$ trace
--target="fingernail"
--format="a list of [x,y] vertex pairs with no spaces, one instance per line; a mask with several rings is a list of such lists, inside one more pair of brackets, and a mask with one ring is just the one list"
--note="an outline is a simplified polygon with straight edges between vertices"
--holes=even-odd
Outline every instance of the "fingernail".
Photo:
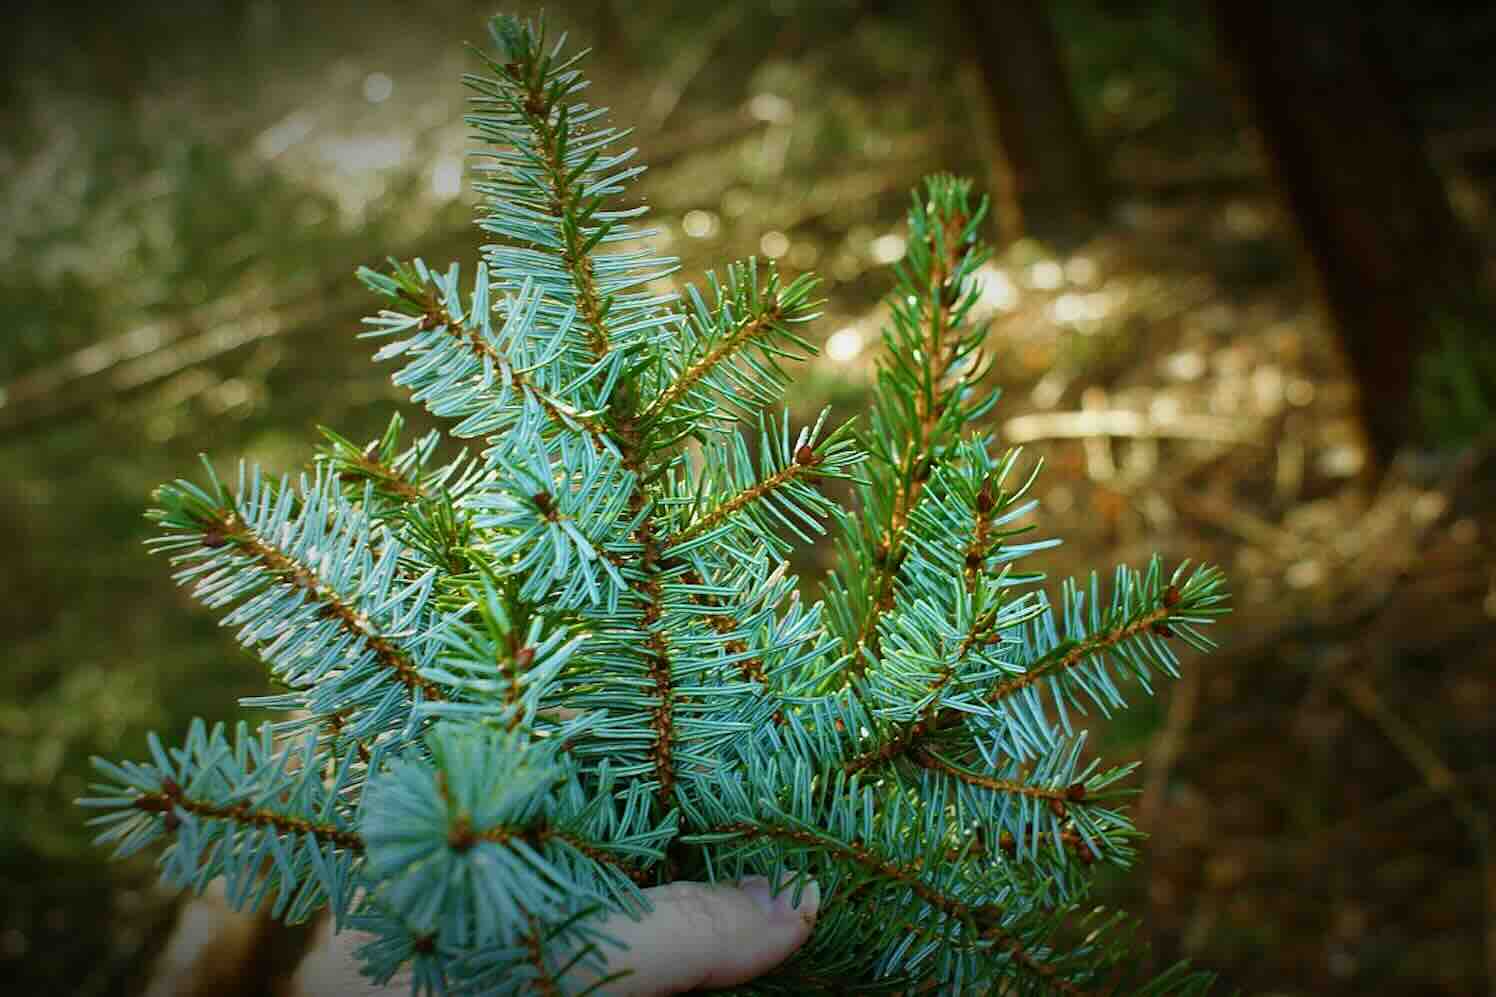
[[795,888],[791,883],[776,896],[771,896],[767,878],[762,876],[752,876],[741,881],[740,888],[749,894],[765,913],[776,919],[786,919],[792,915],[807,919],[813,917],[818,911],[820,896],[818,883],[814,880],[807,880],[801,894],[799,907],[793,906]]

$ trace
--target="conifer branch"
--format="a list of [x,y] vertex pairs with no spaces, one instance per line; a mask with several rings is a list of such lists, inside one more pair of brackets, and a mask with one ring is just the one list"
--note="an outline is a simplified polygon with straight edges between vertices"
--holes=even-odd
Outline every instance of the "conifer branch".
[[[726,635],[741,631],[744,626],[742,619],[728,611],[730,605],[725,598],[711,593],[692,593],[688,598],[692,604],[719,610],[706,618],[706,624],[719,634]],[[764,672],[765,663],[762,657],[750,656],[739,660],[736,665],[744,679],[767,686],[767,677]],[[738,655],[748,651],[748,645],[742,639],[727,639],[722,646],[724,652],[729,655]],[[662,566],[667,570],[677,569],[685,565],[680,558],[667,554],[662,559]],[[703,580],[692,570],[687,567],[680,580],[687,585],[701,585]]]
[[[933,176],[917,194],[866,432],[767,420],[790,378],[781,364],[816,352],[795,328],[814,317],[812,274],[784,282],[751,259],[677,295],[659,285],[678,265],[633,242],[645,208],[615,202],[641,170],[600,108],[579,102],[587,80],[534,26],[499,17],[490,26],[499,50],[466,118],[485,142],[480,228],[495,235],[468,292],[455,263],[439,274],[418,260],[359,277],[386,300],[361,337],[391,337],[374,359],[406,358],[394,377],[459,439],[484,439],[482,453],[430,468],[442,429],[398,451],[399,421],[366,448],[333,434],[297,493],[244,466],[233,498],[205,458],[206,487],[179,480],[158,490],[156,549],[172,552],[178,579],[265,659],[285,691],[246,704],[299,713],[251,738],[194,725],[182,750],[151,740],[148,764],[94,762],[110,779],[82,803],[123,857],[174,833],[162,861],[167,880],[185,886],[222,876],[235,904],[301,920],[327,904],[378,939],[361,951],[368,975],[384,982],[413,961],[417,990],[511,994],[518,985],[557,995],[569,967],[597,950],[589,918],[646,906],[639,887],[736,869],[777,874],[807,858],[832,876],[816,944],[763,983],[763,991],[988,982],[1028,994],[1110,986],[1126,955],[1118,941],[1063,948],[1054,932],[1085,894],[1086,865],[1131,855],[1127,817],[1095,802],[1131,769],[1085,762],[1067,710],[1087,696],[1105,711],[1126,706],[1115,679],[1177,669],[1167,637],[1205,651],[1203,627],[1226,610],[1214,568],[1166,585],[1157,560],[1143,573],[1120,567],[1110,603],[1067,580],[1057,613],[1042,592],[1014,592],[1043,576],[1011,565],[1051,541],[1013,543],[1032,504],[997,489],[1018,455],[995,458],[976,426],[997,398],[977,391],[985,326],[969,321],[985,249],[967,181]],[[801,604],[788,556],[838,518],[849,554],[816,605]],[[841,478],[857,485],[862,516],[843,515],[820,481]],[[583,942],[565,967],[549,946]],[[1144,989],[1159,993],[1182,978],[1170,970]],[[295,750],[276,746],[289,730],[306,734]],[[758,440],[731,423],[758,418]]]
[[420,309],[420,330],[443,328],[455,339],[467,347],[474,355],[488,360],[520,389],[531,397],[558,423],[564,425],[571,422],[597,437],[605,433],[604,427],[594,420],[580,413],[573,407],[541,390],[511,364],[509,360],[484,339],[478,330],[470,329],[456,318],[429,290],[425,301],[413,301]]
[[[657,800],[662,808],[668,805],[674,791],[677,776],[674,758],[674,714],[676,699],[669,644],[665,636],[656,630],[649,634],[645,645],[649,653],[648,673],[655,683],[658,704],[652,712],[652,723],[655,734],[655,743],[651,753],[658,781]],[[649,608],[658,612],[660,604],[657,596],[651,594],[654,599]]]
[[[995,613],[988,619],[974,617],[968,630],[952,657],[941,665],[940,674],[930,685],[931,701],[925,708],[920,719],[909,725],[897,736],[878,748],[847,760],[843,765],[843,770],[850,774],[887,761],[904,753],[916,745],[925,733],[939,729],[939,694],[955,677],[961,663],[982,639],[985,631],[995,620]],[[981,510],[979,505],[973,548],[981,542],[989,527],[987,522],[989,510]]]
[[930,886],[921,876],[921,861],[906,865],[891,861],[875,853],[855,838],[850,842],[829,840],[792,826],[736,822],[712,828],[707,834],[737,834],[747,838],[770,837],[823,849],[845,862],[857,865],[879,883],[896,882],[930,906],[954,920],[973,923],[984,937],[995,941],[1018,963],[1044,979],[1061,993],[1080,995],[1086,992],[1059,976],[1057,969],[1030,952],[1016,936],[1001,925],[1004,908],[995,904],[970,904]]
[[186,796],[175,782],[167,779],[160,792],[141,794],[132,803],[137,810],[168,814],[168,829],[173,819],[172,811],[178,808],[201,818],[223,821],[246,827],[271,828],[283,835],[299,835],[310,834],[319,840],[356,853],[362,853],[365,848],[362,838],[355,832],[264,809],[251,809],[247,803],[225,806]]
[[[659,579],[663,567],[661,550],[655,536],[655,524],[648,517],[641,523],[637,536],[643,547],[639,563],[645,574],[645,578],[634,585],[646,601],[640,618],[647,632],[644,644],[648,673],[655,686],[657,705],[652,712],[651,721],[656,740],[650,753],[658,783],[656,805],[661,811],[668,806],[675,788],[676,776],[673,754],[675,694],[668,640],[656,627],[665,612],[663,587]],[[640,484],[630,499],[631,506],[637,511],[646,500]]]
[[759,315],[745,317],[732,332],[706,354],[682,371],[639,417],[641,422],[649,422],[665,411],[675,402],[684,396],[699,382],[718,366],[752,343],[756,337],[772,327],[782,317],[778,299]]
[[791,481],[808,473],[813,469],[813,465],[794,462],[774,473],[760,482],[738,493],[684,530],[669,539],[665,547],[666,551],[678,547],[718,526],[752,504],[762,500]]
[[[598,864],[617,871],[640,885],[649,881],[644,871],[620,861],[590,841],[543,821],[521,826],[512,826],[501,823],[480,830],[473,828],[473,819],[465,813],[458,813],[447,828],[447,847],[458,853],[466,852],[478,843],[503,844],[523,843],[532,850],[540,850],[549,841],[560,841]],[[451,811],[456,809],[444,772],[437,772],[437,792]]]
[[942,721],[946,719],[946,713],[955,713],[958,717],[964,715],[949,709],[938,714],[934,721],[922,719],[911,724],[877,748],[852,757],[842,763],[843,772],[852,774],[884,763],[913,751],[920,739],[930,732],[943,729]]
[[[989,552],[992,531],[991,514],[997,504],[991,493],[990,484],[984,482],[983,489],[978,496],[973,537],[965,552],[963,572],[968,593],[975,592],[984,561]],[[967,637],[962,649],[963,654],[976,639],[975,631]]]
[[735,834],[747,838],[775,838],[825,850],[850,863],[856,865],[884,882],[897,882],[934,908],[958,917],[970,910],[968,905],[931,887],[920,878],[920,864],[903,865],[878,855],[855,838],[850,842],[830,840],[797,827],[767,823],[735,822],[709,828],[704,834]]
[[[937,393],[950,377],[958,354],[945,339],[954,312],[960,307],[960,287],[948,283],[960,273],[961,260],[967,253],[960,237],[969,219],[959,214],[939,220],[944,227],[939,242],[931,235],[931,266],[920,300],[929,306],[928,333],[919,350],[928,360],[923,371],[922,383],[915,396],[914,435],[901,441],[900,451],[903,463],[896,476],[894,500],[889,519],[877,541],[883,556],[875,561],[870,600],[852,648],[854,674],[861,675],[865,670],[864,647],[877,655],[877,624],[883,613],[892,608],[892,588],[897,572],[909,518],[932,469],[934,433],[946,409]],[[946,389],[946,394],[959,390],[960,382]]]
[[[600,360],[613,349],[605,321],[608,305],[598,293],[590,250],[606,232],[607,224],[586,238],[576,218],[593,213],[597,199],[587,206],[575,188],[575,181],[564,162],[561,142],[565,140],[567,127],[565,109],[553,127],[553,101],[543,88],[544,80],[535,63],[532,48],[525,47],[518,60],[499,67],[509,80],[524,90],[523,100],[505,91],[505,100],[523,119],[535,137],[535,145],[549,191],[551,216],[558,221],[564,243],[561,260],[575,290],[577,310],[587,331],[589,347]],[[652,633],[646,643],[650,655],[649,672],[655,681],[659,703],[652,717],[657,739],[653,752],[662,806],[673,792],[675,777],[672,755],[674,702],[668,646],[663,635]],[[638,471],[643,465],[638,417],[632,412],[632,395],[626,390],[613,405],[611,436],[617,444],[624,468]],[[639,563],[647,576],[634,587],[646,598],[642,616],[647,624],[664,613],[658,581],[659,559],[649,519],[641,523],[639,539],[644,549]],[[647,498],[639,480],[629,502],[630,512],[638,514]]]
[[[1019,941],[1000,929],[988,928],[982,935],[996,940],[1001,948],[1009,954],[1013,961],[1044,980],[1055,992],[1078,997],[1091,993],[1060,977],[1055,967],[1033,957]],[[947,938],[943,931],[917,924],[903,926],[909,933],[932,941],[943,942]],[[934,988],[927,987],[915,992],[922,993]],[[978,912],[982,908],[971,908]]]
[[364,476],[373,480],[398,498],[408,502],[426,501],[432,497],[418,484],[411,482],[401,475],[391,466],[382,462],[372,453],[366,452],[350,458],[349,462],[353,468]]
[[608,305],[598,293],[594,277],[589,243],[595,244],[596,238],[584,240],[583,230],[572,221],[580,215],[590,214],[577,191],[575,182],[562,159],[561,140],[568,128],[564,109],[556,124],[552,125],[553,103],[544,86],[545,81],[532,62],[515,62],[502,67],[510,79],[525,91],[524,99],[510,98],[511,106],[522,115],[535,137],[549,191],[551,213],[559,220],[565,244],[562,259],[575,288],[578,312],[586,326],[590,347],[597,358],[605,357],[613,347],[604,321]]
[[539,920],[534,913],[526,910],[525,915],[530,929],[524,934],[524,948],[526,960],[534,970],[534,977],[530,982],[531,988],[543,997],[564,997],[564,991],[546,966],[542,945],[545,933]]
[[282,583],[302,591],[323,605],[323,615],[337,620],[342,630],[369,646],[380,664],[394,674],[397,680],[413,693],[419,690],[427,700],[439,701],[447,698],[440,686],[422,677],[413,662],[386,637],[373,630],[366,616],[359,613],[307,566],[299,563],[256,534],[247,524],[240,524],[234,514],[230,513],[205,526],[205,534],[218,544],[230,542],[259,562]]
[[[655,738],[650,754],[658,784],[655,799],[656,813],[662,813],[670,806],[676,783],[674,756],[674,713],[676,699],[668,638],[655,627],[665,611],[661,574],[664,567],[662,550],[655,535],[655,523],[646,515],[635,534],[642,548],[638,563],[644,577],[632,585],[645,601],[640,618],[647,632],[644,646],[648,673],[654,683],[657,706],[650,712]],[[615,418],[615,434],[624,466],[633,469],[642,468],[641,443],[637,420],[632,413],[633,396],[625,391]],[[647,501],[642,476],[638,476],[629,501],[630,512],[637,516]],[[665,873],[673,876],[672,863],[667,861]]]
[[562,829],[544,824],[522,827],[498,825],[478,831],[471,827],[471,818],[460,814],[453,820],[448,833],[448,845],[456,851],[464,851],[481,842],[505,845],[518,841],[536,850],[549,841],[563,842],[599,864],[612,868],[640,885],[647,884],[649,876],[646,872],[614,858],[611,854],[588,841]]
[[1001,702],[1048,676],[1059,674],[1081,663],[1094,654],[1116,646],[1147,631],[1162,627],[1167,632],[1166,622],[1171,615],[1169,607],[1160,606],[1127,624],[1089,637],[1069,646],[1061,645],[1027,667],[1023,674],[1001,681],[983,696],[983,700],[991,705]]
[[[439,343],[452,343],[458,357],[465,351],[475,362],[470,375],[472,380],[487,379],[485,364],[493,368],[523,396],[534,400],[556,425],[578,428],[591,435],[594,448],[600,448],[603,425],[554,393],[543,388],[527,375],[525,366],[499,350],[485,335],[489,330],[489,277],[484,265],[479,265],[470,322],[463,321],[461,303],[457,300],[457,271],[455,263],[446,280],[429,270],[424,261],[418,258],[408,265],[391,259],[393,273],[387,274],[362,266],[356,274],[370,289],[394,301],[397,307],[363,321],[372,328],[360,337],[416,334],[412,340],[395,343],[376,354],[376,361],[410,351],[417,361],[395,376],[395,383],[416,386],[418,396],[429,394],[433,375],[431,356]],[[460,410],[465,415],[491,416],[483,404],[493,398],[469,391]],[[542,294],[532,288],[523,288],[515,306],[530,321]],[[487,423],[493,429],[503,429],[512,419]],[[458,407],[433,411],[448,417],[459,411]]]
[[[528,212],[545,218],[542,226],[522,224],[518,218],[498,217],[509,208],[499,203],[490,229],[512,235],[525,228],[525,239],[558,252],[592,355],[602,361],[617,347],[605,323],[613,300],[600,292],[592,250],[616,228],[616,221],[596,216],[604,194],[619,189],[618,179],[635,171],[596,176],[603,147],[618,136],[610,132],[572,133],[571,115],[590,116],[578,106],[557,105],[576,88],[575,74],[541,54],[539,39],[526,27],[495,21],[495,32],[507,61],[488,60],[504,81],[497,86],[475,81],[482,93],[500,102],[516,116],[512,123],[494,120],[491,134],[514,141],[516,154],[539,171],[539,181],[519,180]],[[630,582],[643,601],[640,617],[650,633],[643,646],[658,701],[652,721],[657,741],[652,751],[658,785],[657,806],[665,807],[673,792],[674,691],[668,638],[651,627],[665,612],[659,579],[662,563],[653,523],[645,516],[634,537],[643,550],[637,564],[643,577]],[[634,385],[624,381],[609,407],[608,425],[625,470],[642,473],[646,460]],[[628,501],[629,514],[638,517],[648,501],[641,474]],[[607,159],[606,168],[615,171],[631,154],[627,153]],[[528,132],[527,140],[516,134],[521,128]]]
[[1058,993],[1083,997],[1090,992],[1061,977],[1057,968],[1034,956],[1021,942],[1022,941],[995,925],[984,930],[985,937],[993,938],[1007,952],[1014,962],[1041,978]]
[[[1089,637],[1073,644],[1062,644],[1029,665],[1023,673],[1000,682],[982,696],[982,700],[989,704],[1001,703],[1047,676],[1061,674],[1083,662],[1093,655],[1118,645],[1147,631],[1163,626],[1170,615],[1171,609],[1163,604],[1127,624]],[[947,707],[910,725],[880,747],[848,759],[842,766],[847,773],[858,772],[905,755],[929,755],[923,748],[931,737],[965,724],[973,714]]]
[[992,791],[1062,802],[1083,798],[1083,790],[1077,791],[1073,786],[1054,788],[1031,785],[1016,780],[996,778],[968,770],[956,765],[924,746],[912,748],[912,759],[916,764],[968,784]]
[[[346,717],[352,710],[345,710],[330,714],[325,718],[335,738],[345,736]],[[353,738],[356,750],[361,761],[367,765],[370,761],[372,756],[369,746],[363,739]]]

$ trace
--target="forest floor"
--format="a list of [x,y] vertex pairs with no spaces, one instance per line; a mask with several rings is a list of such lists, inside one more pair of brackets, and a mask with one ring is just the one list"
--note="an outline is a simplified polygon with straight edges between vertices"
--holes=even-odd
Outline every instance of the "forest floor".
[[[1098,728],[1098,751],[1142,760],[1136,814],[1147,839],[1138,869],[1102,882],[1102,899],[1139,913],[1161,961],[1186,956],[1249,994],[1470,993],[1496,986],[1496,859],[1491,850],[1496,702],[1496,509],[1489,442],[1446,456],[1411,457],[1369,484],[1347,379],[1268,182],[1207,62],[1131,65],[1132,46],[1163,27],[1110,20],[1070,53],[1118,194],[1112,220],[1094,239],[1063,249],[1019,242],[986,266],[983,305],[1003,393],[991,430],[1044,464],[1037,526],[1066,544],[1041,556],[1050,580],[1161,556],[1222,564],[1236,605],[1213,657],[1186,655],[1182,677]],[[150,857],[107,863],[71,801],[85,791],[88,755],[138,757],[150,728],[172,741],[193,715],[232,721],[234,698],[264,692],[264,675],[142,549],[151,487],[192,470],[199,450],[227,469],[241,454],[286,472],[304,466],[319,423],[360,441],[376,435],[401,397],[353,334],[370,303],[350,274],[389,255],[472,260],[479,242],[463,177],[460,73],[475,69],[458,44],[479,34],[479,14],[454,0],[413,15],[382,7],[353,33],[350,11],[285,12],[264,3],[155,37],[148,64],[137,51],[157,24],[86,34],[57,58],[14,60],[0,154],[0,303],[11,327],[0,350],[0,628],[10,659],[0,690],[0,734],[13,747],[0,762],[0,972],[38,992],[146,993],[184,952],[183,901],[154,887]],[[991,141],[969,73],[948,61],[926,27],[888,16],[790,18],[731,5],[683,22],[661,4],[651,25],[596,24],[577,14],[580,36],[609,36],[594,64],[596,99],[635,124],[661,249],[681,256],[683,278],[753,252],[825,275],[824,356],[806,365],[789,402],[798,421],[828,404],[849,416],[863,407],[909,188],[928,172],[950,169],[989,182]],[[1433,136],[1463,215],[1491,246],[1490,179],[1462,169],[1473,129],[1457,121]],[[262,981],[280,974],[298,939],[243,926]],[[796,560],[812,598],[828,551]],[[43,20],[27,28],[56,42],[60,26]]]

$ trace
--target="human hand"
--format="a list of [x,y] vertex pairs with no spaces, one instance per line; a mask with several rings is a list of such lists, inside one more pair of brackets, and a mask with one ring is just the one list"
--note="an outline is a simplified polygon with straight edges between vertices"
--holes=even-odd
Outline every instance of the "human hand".
[[[794,888],[787,888],[771,898],[767,878],[755,875],[737,885],[678,882],[642,890],[655,909],[637,922],[623,914],[609,916],[599,927],[629,946],[626,951],[603,945],[608,975],[628,968],[634,972],[605,986],[602,992],[610,997],[658,997],[700,989],[714,989],[748,982],[772,970],[808,940],[814,927],[819,905],[819,887],[814,881],[807,882],[798,908],[792,908]],[[579,992],[598,978],[580,967],[566,979],[569,992]]]
[[[818,913],[820,889],[814,881],[807,882],[798,908],[792,908],[793,887],[771,898],[767,879],[758,876],[745,879],[738,885],[677,882],[642,890],[654,909],[636,922],[622,913],[608,917],[601,926],[605,932],[628,945],[626,950],[600,946],[607,961],[607,976],[628,969],[631,973],[605,986],[602,992],[610,997],[654,997],[731,986],[751,981],[777,966],[809,939]],[[397,977],[384,987],[376,987],[359,975],[353,953],[369,937],[346,931],[318,946],[302,963],[289,991],[292,997],[388,997],[409,992],[408,978]],[[564,978],[569,993],[580,992],[599,978],[580,964]]]

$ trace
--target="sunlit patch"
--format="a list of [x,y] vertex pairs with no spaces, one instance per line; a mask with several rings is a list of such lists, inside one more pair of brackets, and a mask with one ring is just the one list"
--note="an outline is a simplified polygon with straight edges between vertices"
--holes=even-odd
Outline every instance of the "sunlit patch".
[[978,302],[980,308],[995,311],[1009,311],[1017,307],[1020,293],[1018,287],[1005,271],[990,263],[985,263],[975,271],[974,275],[979,282],[980,288]]
[[1302,378],[1296,378],[1289,381],[1284,389],[1285,400],[1291,405],[1298,407],[1306,406],[1312,403],[1316,393],[1314,384],[1310,380]]
[[862,265],[854,254],[845,251],[838,254],[832,263],[830,269],[833,276],[837,281],[848,282],[856,279],[862,274]]
[[869,253],[873,260],[880,264],[891,264],[902,258],[905,252],[906,244],[903,237],[895,233],[887,233],[872,240],[869,246]]
[[790,264],[801,269],[807,269],[815,265],[821,252],[814,243],[807,241],[793,243],[790,249],[788,257]]
[[320,148],[322,159],[348,172],[358,172],[393,168],[405,162],[411,151],[411,138],[402,136],[370,137],[323,141]]
[[1285,378],[1280,368],[1272,364],[1263,364],[1254,369],[1250,377],[1251,388],[1258,409],[1268,414],[1276,413],[1283,404],[1285,392]]
[[1096,280],[1099,270],[1095,262],[1088,257],[1082,256],[1074,256],[1064,265],[1064,276],[1072,283],[1080,285],[1089,284]]
[[374,72],[367,75],[363,81],[362,90],[364,97],[368,102],[377,104],[386,100],[393,94],[394,82],[390,76],[382,72]]
[[1058,261],[1050,259],[1038,261],[1030,266],[1028,276],[1030,285],[1039,290],[1055,290],[1063,284],[1065,275],[1064,269]]
[[1259,207],[1244,201],[1234,201],[1227,205],[1224,214],[1224,221],[1227,228],[1232,234],[1244,238],[1256,238],[1266,234],[1270,223],[1268,217]]
[[1171,354],[1164,358],[1162,365],[1166,374],[1171,378],[1182,381],[1191,381],[1199,378],[1206,372],[1206,359],[1196,351],[1182,351]]
[[1170,423],[1179,417],[1182,411],[1182,405],[1179,399],[1175,396],[1166,392],[1158,392],[1149,402],[1148,410],[1149,418],[1158,423]]
[[1425,491],[1418,495],[1412,502],[1409,512],[1411,517],[1415,524],[1425,526],[1436,521],[1442,516],[1449,506],[1449,500],[1447,496],[1437,491]]
[[432,193],[441,198],[452,198],[460,194],[462,187],[462,164],[457,158],[448,157],[438,160],[433,168],[431,178]]
[[222,382],[206,396],[206,400],[213,413],[221,415],[234,415],[242,419],[253,410],[259,393],[255,386],[247,380],[240,378],[229,378]]
[[315,125],[315,116],[307,110],[299,110],[287,116],[258,135],[255,141],[256,152],[264,159],[274,159],[294,145],[302,141],[310,135]]
[[1086,320],[1090,317],[1089,309],[1085,305],[1083,296],[1071,293],[1067,293],[1060,296],[1050,305],[1051,316],[1054,321],[1062,323],[1073,323]]
[[1062,324],[1093,323],[1105,318],[1112,309],[1114,303],[1113,296],[1104,292],[1083,293],[1067,292],[1058,296],[1051,304],[1049,310],[1053,320]]
[[721,209],[728,217],[738,217],[747,213],[753,207],[753,198],[750,192],[740,187],[732,187],[723,192],[721,199]]
[[761,237],[759,245],[763,254],[772,259],[778,259],[782,257],[789,251],[790,241],[784,233],[777,230],[770,230]]
[[699,209],[694,209],[686,213],[682,221],[682,228],[687,235],[694,238],[707,238],[715,235],[719,228],[719,220],[717,214]]
[[1322,562],[1315,559],[1303,559],[1289,566],[1285,573],[1285,582],[1294,589],[1304,589],[1311,588],[1321,583],[1326,578],[1326,571]]
[[1364,455],[1361,448],[1348,444],[1329,447],[1321,453],[1316,463],[1320,473],[1330,478],[1349,478],[1360,472],[1364,463]]
[[748,103],[749,114],[757,120],[775,124],[785,123],[793,117],[793,106],[788,100],[771,93],[762,93],[754,96]]
[[864,343],[861,332],[856,327],[845,327],[832,334],[826,341],[825,352],[829,359],[834,362],[844,364],[850,362],[862,351]]

